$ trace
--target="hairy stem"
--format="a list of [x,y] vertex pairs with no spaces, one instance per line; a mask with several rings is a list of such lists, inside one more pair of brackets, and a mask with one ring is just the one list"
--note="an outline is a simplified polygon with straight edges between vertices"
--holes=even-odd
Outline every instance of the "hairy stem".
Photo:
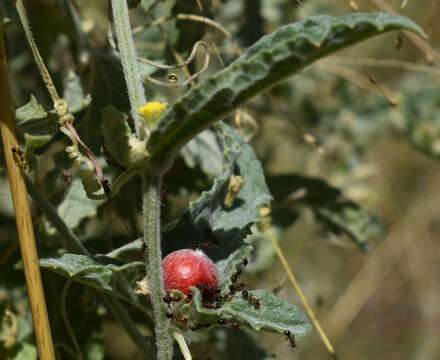
[[152,305],[155,322],[155,330],[158,355],[158,360],[169,360],[172,358],[173,346],[173,341],[168,331],[169,320],[166,316],[167,309],[163,300],[164,295],[162,263],[160,229],[160,221],[161,199],[160,193],[161,181],[161,177],[151,176],[144,176],[143,183],[143,189],[144,193],[143,198],[144,234],[144,240],[148,245],[148,251],[147,274],[150,286],[150,297]]
[[119,51],[126,83],[131,107],[131,114],[134,120],[135,127],[137,136],[141,139],[145,137],[148,130],[145,127],[142,118],[138,113],[138,108],[146,104],[146,100],[138,66],[137,57],[131,32],[128,9],[126,0],[111,0],[114,21]]

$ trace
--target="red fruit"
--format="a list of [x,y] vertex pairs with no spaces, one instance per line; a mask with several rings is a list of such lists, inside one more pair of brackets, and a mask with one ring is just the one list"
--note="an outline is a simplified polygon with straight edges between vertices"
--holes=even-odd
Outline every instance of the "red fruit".
[[164,258],[162,262],[164,274],[164,280],[165,290],[168,294],[171,290],[176,289],[181,291],[186,295],[190,295],[190,286],[214,289],[218,289],[218,272],[216,266],[210,258],[199,249],[195,250],[187,249],[182,249],[169,254]]

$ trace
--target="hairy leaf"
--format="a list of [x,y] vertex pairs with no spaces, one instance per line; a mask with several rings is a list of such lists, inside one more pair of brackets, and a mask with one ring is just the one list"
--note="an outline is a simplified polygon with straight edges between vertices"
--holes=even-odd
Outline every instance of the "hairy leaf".
[[143,304],[142,297],[136,295],[135,292],[137,288],[136,281],[140,281],[145,275],[145,263],[141,262],[137,262],[125,263],[116,259],[105,256],[97,256],[91,257],[83,255],[71,254],[65,254],[60,257],[54,258],[46,258],[39,260],[42,267],[52,271],[88,286],[90,286],[117,296],[143,309]]
[[104,140],[105,146],[111,155],[112,159],[125,166],[128,166],[129,160],[129,139],[131,132],[130,128],[127,122],[127,117],[124,113],[118,112],[113,106],[103,108],[102,113],[102,117],[103,117],[101,129]]
[[206,130],[198,135],[182,148],[181,154],[187,166],[191,168],[200,167],[204,174],[212,178],[220,175],[222,170],[223,162],[223,155],[214,132],[210,130]]
[[[362,249],[366,249],[368,245],[367,241],[369,237],[378,235],[383,232],[383,226],[377,218],[363,209],[358,205],[352,201],[345,198],[340,190],[331,186],[323,180],[299,175],[290,174],[288,175],[281,175],[269,178],[269,185],[276,200],[286,200],[290,195],[301,192],[303,196],[298,196],[294,203],[308,206],[312,209],[319,219],[325,223],[332,230],[338,233],[342,232],[348,234]],[[282,212],[287,212],[292,211],[289,205],[279,210]]]
[[[164,255],[181,248],[189,248],[195,245],[210,243],[218,248],[207,248],[206,253],[214,260],[226,259],[231,252],[241,247],[243,237],[249,233],[250,226],[261,219],[259,212],[260,207],[269,203],[271,199],[265,180],[263,170],[251,146],[246,144],[238,132],[225,124],[221,123],[217,127],[224,144],[225,160],[224,169],[222,175],[214,180],[213,187],[207,192],[202,193],[198,201],[191,203],[188,211],[182,215],[177,225],[171,230],[163,234]],[[223,203],[228,190],[229,178],[233,173],[242,176],[246,181],[234,200],[231,207],[226,207]]]
[[48,115],[44,110],[43,106],[38,103],[35,97],[31,95],[30,101],[26,104],[16,110],[16,120],[20,125],[25,126],[26,122],[34,119],[40,119],[44,118]]
[[251,296],[259,301],[260,305],[258,309],[244,297],[241,291],[236,293],[230,301],[224,302],[220,308],[216,309],[204,308],[200,293],[197,288],[192,288],[193,292],[193,300],[196,310],[204,321],[213,321],[216,319],[222,319],[226,322],[236,322],[241,326],[247,326],[258,331],[263,330],[273,332],[283,333],[288,330],[297,337],[301,337],[307,335],[312,329],[311,325],[307,317],[299,308],[285,300],[277,297],[271,293],[265,290],[259,290],[247,291]]
[[240,248],[231,254],[227,259],[221,260],[216,263],[216,266],[218,270],[219,278],[219,283],[220,293],[223,294],[227,293],[230,285],[234,282],[230,280],[236,273],[240,268],[240,272],[245,266],[244,263],[244,259],[248,259],[253,249],[253,247],[249,245],[245,245]]
[[46,113],[42,106],[37,101],[35,97],[32,94],[29,102],[16,110],[16,119],[18,127],[24,135],[25,140],[24,153],[24,159],[29,169],[33,169],[37,162],[35,154],[35,150],[47,144],[54,136],[58,130],[57,126],[58,116],[53,112]]
[[99,206],[106,200],[93,200],[88,198],[80,180],[77,176],[76,178],[74,178],[68,191],[62,202],[58,207],[58,213],[68,226],[72,229],[78,226],[83,219],[95,217]]
[[68,103],[70,112],[75,113],[84,110],[91,102],[91,98],[90,93],[86,95],[81,84],[80,80],[76,74],[72,71],[70,71],[64,80],[64,90],[63,97]]
[[6,360],[37,360],[38,358],[38,353],[37,349],[35,345],[28,342],[23,342],[19,344],[18,344],[16,348],[14,348],[11,354],[6,355]]
[[303,21],[285,26],[272,34],[265,36],[248,49],[246,53],[223,70],[211,76],[187,92],[162,116],[150,136],[148,147],[155,161],[172,159],[180,148],[198,133],[208,127],[227,113],[253,96],[272,86],[320,58],[343,48],[371,37],[391,30],[406,29],[424,36],[423,30],[409,19],[396,15],[368,13],[354,13],[335,18],[328,16],[316,16]]

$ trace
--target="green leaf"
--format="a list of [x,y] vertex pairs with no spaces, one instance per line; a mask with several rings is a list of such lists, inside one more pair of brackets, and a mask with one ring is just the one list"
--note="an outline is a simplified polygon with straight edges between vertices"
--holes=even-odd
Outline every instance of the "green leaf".
[[10,354],[6,355],[6,356],[5,360],[37,360],[38,356],[38,354],[37,349],[35,345],[27,342],[17,344],[17,348]]
[[47,114],[41,104],[40,106],[35,98],[32,94],[29,102],[16,110],[16,121],[23,126],[27,121],[35,119],[39,119],[46,118]]
[[[368,245],[367,241],[369,237],[379,235],[383,233],[383,226],[377,218],[363,209],[358,205],[352,201],[344,197],[340,190],[332,186],[320,179],[291,174],[287,175],[282,175],[269,178],[269,185],[272,191],[274,198],[281,201],[286,199],[292,194],[296,192],[302,192],[303,196],[297,198],[294,204],[299,204],[309,206],[314,212],[319,220],[323,221],[333,231],[347,233],[363,250],[367,249]],[[288,206],[279,211],[286,212],[292,211]]]
[[31,169],[35,167],[37,163],[37,160],[35,154],[35,150],[47,144],[53,137],[52,135],[32,135],[25,133],[25,146],[23,154],[24,159],[27,166]]
[[90,94],[85,94],[79,78],[73,71],[69,71],[68,75],[64,78],[64,90],[63,97],[68,103],[70,112],[75,113],[83,110],[91,104],[91,98]]
[[93,287],[119,297],[135,305],[142,309],[145,306],[143,302],[142,297],[135,294],[137,288],[136,281],[140,281],[145,275],[145,262],[135,262],[127,263],[105,256],[97,256],[91,257],[83,255],[71,254],[65,254],[60,257],[48,258],[44,258],[39,261],[42,267],[55,272],[85,285]]
[[30,101],[25,105],[16,110],[16,119],[18,127],[24,135],[25,139],[24,155],[24,159],[28,168],[33,169],[37,162],[35,151],[39,148],[47,144],[54,136],[58,130],[57,123],[58,119],[57,115],[53,112],[46,113],[41,105],[39,105],[35,97],[32,94]]
[[206,130],[199,134],[182,148],[181,155],[189,168],[194,168],[198,165],[203,173],[212,178],[220,175],[222,170],[223,162],[223,156],[222,151],[218,143],[217,138],[214,131]]
[[222,307],[222,317],[229,315],[241,323],[246,323],[255,330],[264,330],[282,333],[286,330],[288,330],[297,337],[301,337],[307,335],[312,329],[311,325],[307,317],[299,308],[285,300],[277,297],[271,293],[265,290],[255,290],[248,293],[260,302],[260,308],[257,309],[239,293],[234,296],[229,304]]
[[131,260],[139,256],[139,255],[142,250],[143,244],[143,240],[141,239],[136,239],[118,248],[117,248],[106,254],[106,256],[121,260],[128,261],[126,260]]
[[340,49],[374,36],[388,31],[402,29],[413,31],[421,36],[425,36],[423,30],[409,19],[398,15],[375,13],[354,13],[335,18],[328,16],[316,16],[303,21],[285,26],[272,34],[265,36],[248,49],[246,53],[223,70],[209,77],[187,92],[162,116],[151,134],[148,144],[149,151],[156,162],[172,159],[182,146],[199,133],[236,107],[252,97],[291,75],[313,62]]
[[301,337],[307,335],[312,329],[309,319],[299,308],[285,300],[277,297],[271,293],[265,290],[259,290],[247,291],[250,295],[259,301],[260,305],[258,309],[246,299],[242,296],[242,292],[237,292],[230,301],[225,302],[220,308],[216,309],[207,308],[203,306],[201,295],[197,288],[192,287],[193,297],[193,302],[196,310],[200,315],[204,322],[213,322],[217,319],[223,319],[229,322],[236,322],[241,326],[246,326],[258,331],[263,330],[283,334],[285,330],[288,330],[297,337]]
[[[231,252],[241,247],[243,237],[249,233],[250,226],[261,219],[259,212],[261,206],[269,204],[271,197],[266,184],[262,167],[251,146],[246,143],[238,132],[225,124],[219,122],[218,131],[224,145],[225,159],[224,169],[222,175],[215,179],[211,190],[202,194],[198,201],[191,203],[188,211],[182,215],[177,225],[171,230],[163,234],[164,255],[181,248],[190,248],[197,244],[209,242],[214,243],[219,242],[219,248],[206,248],[206,253],[215,261],[227,258]],[[245,183],[237,195],[231,207],[225,207],[224,202],[230,176],[234,173],[241,176],[245,179]]]
[[243,263],[244,259],[248,259],[253,249],[252,245],[244,245],[231,254],[227,259],[221,260],[216,263],[217,268],[219,276],[219,283],[220,293],[223,294],[227,293],[229,291],[229,287],[234,282],[230,279],[234,276],[238,269],[242,270],[245,265]]
[[117,111],[113,106],[109,106],[102,109],[102,124],[101,128],[106,148],[109,151],[112,158],[124,166],[128,166],[129,162],[129,148],[130,150],[129,139],[131,134],[131,130],[128,124],[126,115]]
[[[254,249],[252,253],[250,258],[248,259],[249,263],[246,267],[246,272],[254,274],[259,274],[265,271],[270,269],[276,257],[276,252],[272,243],[266,231],[259,231],[257,226],[252,226],[252,233],[246,238],[246,242],[252,245]],[[278,243],[282,240],[281,236],[282,232],[280,227],[272,225],[271,230]]]
[[80,178],[76,177],[72,181],[71,185],[66,195],[61,203],[58,207],[58,213],[68,226],[72,229],[78,226],[83,219],[95,217],[99,206],[106,200],[93,200],[88,198],[81,182]]

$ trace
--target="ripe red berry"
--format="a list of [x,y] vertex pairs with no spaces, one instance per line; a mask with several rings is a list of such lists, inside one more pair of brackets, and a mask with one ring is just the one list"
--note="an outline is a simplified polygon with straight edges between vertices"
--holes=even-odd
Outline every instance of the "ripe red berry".
[[186,295],[190,295],[190,286],[208,288],[213,290],[218,288],[218,272],[216,266],[210,258],[200,250],[182,249],[169,254],[164,258],[162,262],[164,273],[164,279],[165,289],[168,294],[173,288],[181,291]]

